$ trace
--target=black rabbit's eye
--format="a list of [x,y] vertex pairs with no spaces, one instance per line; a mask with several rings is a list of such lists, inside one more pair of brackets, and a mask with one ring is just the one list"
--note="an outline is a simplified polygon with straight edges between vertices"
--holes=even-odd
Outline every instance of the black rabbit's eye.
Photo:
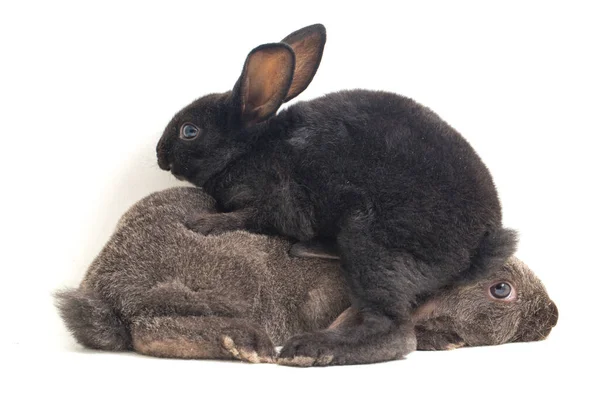
[[180,136],[182,139],[191,140],[196,138],[199,134],[200,130],[196,126],[192,124],[187,123],[183,125],[182,126],[180,130]]
[[511,293],[512,290],[511,285],[505,282],[500,282],[490,287],[490,292],[493,297],[499,299],[504,299],[508,297]]

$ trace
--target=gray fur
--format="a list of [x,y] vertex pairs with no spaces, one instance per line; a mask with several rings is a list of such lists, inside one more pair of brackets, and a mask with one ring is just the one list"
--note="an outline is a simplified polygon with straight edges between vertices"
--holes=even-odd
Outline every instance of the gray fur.
[[[174,188],[150,195],[133,206],[121,219],[113,235],[89,268],[79,288],[57,292],[57,305],[67,326],[77,341],[87,347],[106,350],[133,350],[146,354],[164,357],[238,359],[253,362],[272,362],[276,360],[274,345],[280,345],[294,335],[350,324],[361,316],[352,309],[338,261],[327,251],[323,258],[299,258],[288,255],[293,243],[281,238],[240,231],[229,232],[216,236],[206,236],[190,231],[183,223],[190,214],[203,210],[209,216],[215,213],[214,200],[197,188]],[[522,262],[513,257],[507,263],[472,282],[463,282],[460,286],[447,288],[421,305],[413,314],[419,349],[443,349],[545,339],[556,322],[558,315],[542,284]],[[489,286],[497,281],[509,281],[518,294],[513,302],[494,300],[489,295]],[[307,360],[307,365],[320,364],[319,360]]]

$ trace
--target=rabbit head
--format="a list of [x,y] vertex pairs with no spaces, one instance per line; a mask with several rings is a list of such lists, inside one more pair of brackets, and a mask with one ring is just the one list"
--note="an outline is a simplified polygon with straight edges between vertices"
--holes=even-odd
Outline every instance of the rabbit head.
[[558,311],[556,305],[549,297],[543,284],[524,263],[515,257],[511,257],[503,266],[492,270],[474,282],[469,282],[447,288],[418,308],[413,315],[417,331],[418,349],[431,350],[446,349],[464,346],[494,345],[511,342],[520,342],[544,340],[558,321]]
[[244,153],[253,142],[255,137],[261,130],[261,123],[273,116],[282,104],[294,98],[308,86],[315,74],[320,63],[326,39],[326,34],[324,26],[317,24],[303,28],[289,35],[280,42],[261,45],[252,50],[247,57],[240,77],[232,90],[221,94],[210,94],[195,101],[177,113],[167,126],[157,146],[158,165],[163,169],[167,170],[180,179],[186,180],[201,187],[208,179],[224,169],[229,162]]

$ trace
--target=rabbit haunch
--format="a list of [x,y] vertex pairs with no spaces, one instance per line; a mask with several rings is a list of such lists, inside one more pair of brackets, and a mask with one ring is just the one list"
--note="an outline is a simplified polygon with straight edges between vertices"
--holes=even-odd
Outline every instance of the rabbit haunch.
[[[275,360],[274,344],[284,344],[291,336],[324,329],[334,330],[351,323],[361,316],[352,307],[339,262],[333,259],[292,257],[288,254],[292,243],[282,238],[237,231],[215,236],[206,236],[188,230],[183,223],[190,212],[215,213],[214,200],[197,188],[174,188],[151,195],[134,205],[121,219],[113,235],[89,268],[79,288],[59,292],[57,305],[67,326],[77,341],[87,347],[108,350],[134,350],[141,353],[163,357],[237,359],[254,362],[271,362]],[[557,311],[541,283],[521,261],[511,257],[506,263],[491,270],[476,280],[445,288],[421,304],[413,313],[419,349],[448,349],[462,346],[491,345],[515,341],[540,340],[546,337],[556,322]],[[489,298],[489,286],[499,281],[510,282],[519,301],[500,301]],[[313,256],[330,256],[317,249]],[[304,360],[309,365],[316,361]]]

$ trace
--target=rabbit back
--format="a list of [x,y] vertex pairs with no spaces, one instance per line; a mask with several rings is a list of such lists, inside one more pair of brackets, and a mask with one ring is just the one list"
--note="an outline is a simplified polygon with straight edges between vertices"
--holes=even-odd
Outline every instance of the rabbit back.
[[[336,237],[347,212],[363,210],[374,215],[378,241],[388,248],[400,248],[424,260],[465,268],[486,231],[501,229],[501,208],[493,180],[487,168],[466,140],[432,111],[410,99],[393,93],[357,90],[332,93],[311,101],[296,103],[278,114],[270,123],[269,130],[276,133],[259,138],[252,151],[229,166],[226,172],[217,175],[204,186],[219,202],[219,206],[227,211],[251,207],[269,211],[267,224],[275,223],[274,230],[297,239],[305,240],[315,236]],[[269,172],[265,168],[261,159],[269,159]]]

